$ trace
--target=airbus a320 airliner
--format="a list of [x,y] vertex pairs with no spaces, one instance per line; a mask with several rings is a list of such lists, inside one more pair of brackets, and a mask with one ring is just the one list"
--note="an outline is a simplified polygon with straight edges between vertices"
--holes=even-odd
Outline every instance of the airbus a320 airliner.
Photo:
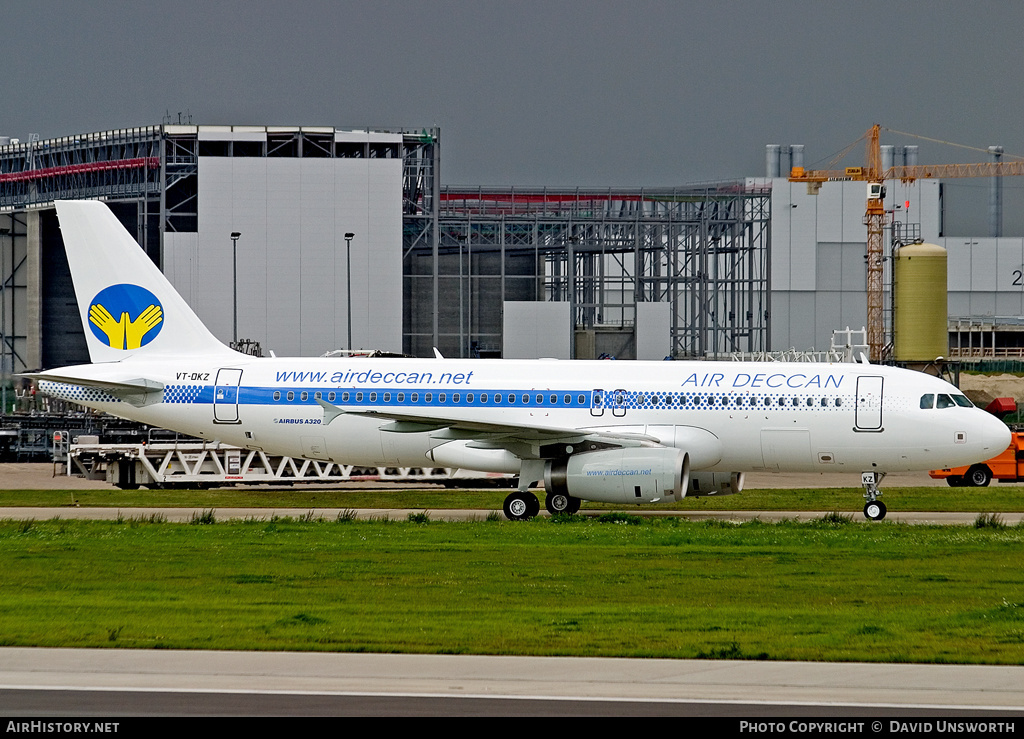
[[640,504],[740,491],[745,471],[860,472],[865,490],[865,516],[877,520],[886,516],[877,483],[885,473],[965,465],[986,459],[1008,447],[1009,431],[1002,422],[974,406],[956,387],[927,374],[864,363],[846,364],[520,360],[256,358],[229,350],[208,330],[102,202],[65,201],[56,206],[92,363],[31,374],[43,392],[112,414],[249,449],[360,466],[439,466],[518,474],[520,488],[508,496],[503,509],[510,519],[527,519],[540,513],[539,499],[528,488],[543,480],[549,512],[575,512],[583,500]]

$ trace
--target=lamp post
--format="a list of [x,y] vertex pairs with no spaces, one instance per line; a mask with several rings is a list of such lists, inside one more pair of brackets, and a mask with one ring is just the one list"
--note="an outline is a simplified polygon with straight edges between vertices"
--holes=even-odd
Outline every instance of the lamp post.
[[241,234],[240,232],[233,232],[229,235],[232,241],[233,263],[233,337],[232,348],[237,348],[238,341],[237,322],[237,241]]
[[[8,377],[7,360],[9,339],[7,331],[6,308],[6,292],[7,286],[6,263],[4,248],[5,244],[0,240],[0,343],[0,382],[0,416],[5,415],[7,408],[7,385]],[[11,236],[11,241],[13,245],[13,237],[11,228],[0,228],[0,237]],[[13,247],[12,245],[12,270],[13,266]]]
[[346,242],[347,287],[347,348],[352,352],[352,323],[351,312],[352,308],[351,293],[351,264],[350,249],[351,241],[355,234],[347,231],[344,235]]

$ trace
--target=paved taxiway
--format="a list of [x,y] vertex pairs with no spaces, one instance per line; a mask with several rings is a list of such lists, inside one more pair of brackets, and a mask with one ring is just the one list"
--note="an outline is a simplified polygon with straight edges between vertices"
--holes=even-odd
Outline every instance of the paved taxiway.
[[[471,712],[474,702],[493,713],[549,712],[564,715],[566,703],[612,713],[734,713],[739,709],[746,715],[903,715],[926,712],[1024,716],[1024,666],[870,664],[425,655],[2,648],[0,656],[0,714],[86,714],[93,705],[112,715],[143,714],[151,702],[160,706],[155,713],[219,713],[286,714],[296,704],[306,713],[334,704],[328,698],[349,698],[347,712],[408,713],[407,701],[414,701],[420,714],[440,713],[458,701],[458,712]],[[166,696],[179,696],[177,710]],[[201,700],[204,708],[198,712],[194,700]]]
[[[478,509],[447,509],[437,510],[409,509],[266,508],[213,508],[212,512],[216,520],[266,520],[275,516],[282,517],[334,520],[340,515],[352,515],[361,520],[378,519],[405,520],[411,515],[427,514],[431,520],[462,521],[485,520],[489,514],[503,517],[500,511],[490,511]],[[158,515],[169,522],[188,522],[212,509],[141,507],[137,508],[91,507],[0,507],[0,519],[25,520],[48,520],[56,518],[72,520],[89,520],[146,519]],[[829,515],[829,511],[719,511],[707,512],[663,511],[648,511],[638,508],[628,512],[635,515],[685,518],[691,520],[717,519],[739,523],[756,519],[766,522],[776,522],[784,520],[809,520]],[[885,521],[908,524],[973,525],[981,512],[889,512]],[[1012,526],[1024,521],[1024,513],[999,513],[999,518],[1004,524]],[[582,510],[582,514],[595,516],[608,512]],[[864,520],[860,513],[848,513],[856,520]]]

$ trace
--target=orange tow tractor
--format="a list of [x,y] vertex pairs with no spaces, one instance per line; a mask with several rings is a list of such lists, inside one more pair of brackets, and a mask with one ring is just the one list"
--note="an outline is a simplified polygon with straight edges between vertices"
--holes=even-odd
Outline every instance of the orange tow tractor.
[[[939,469],[928,472],[931,478],[938,479],[945,479],[950,487],[985,487],[994,479],[1003,482],[1015,482],[1024,480],[1024,432],[1012,431],[1011,442],[1007,449],[991,459],[969,466]],[[1002,417],[1016,410],[1016,403],[1011,398],[998,398],[985,409],[995,415]]]

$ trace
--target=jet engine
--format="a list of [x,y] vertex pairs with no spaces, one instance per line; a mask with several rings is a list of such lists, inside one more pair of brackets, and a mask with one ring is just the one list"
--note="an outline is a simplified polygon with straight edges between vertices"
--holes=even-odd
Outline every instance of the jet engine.
[[687,497],[695,497],[717,495],[729,495],[741,492],[744,482],[745,472],[695,472],[690,475],[689,486],[686,493]]
[[668,500],[682,500],[689,486],[689,455],[683,450],[665,447],[641,447],[597,451],[575,454],[563,459],[551,461],[546,464],[544,480],[548,494],[563,494],[586,500],[619,503],[650,503]]

